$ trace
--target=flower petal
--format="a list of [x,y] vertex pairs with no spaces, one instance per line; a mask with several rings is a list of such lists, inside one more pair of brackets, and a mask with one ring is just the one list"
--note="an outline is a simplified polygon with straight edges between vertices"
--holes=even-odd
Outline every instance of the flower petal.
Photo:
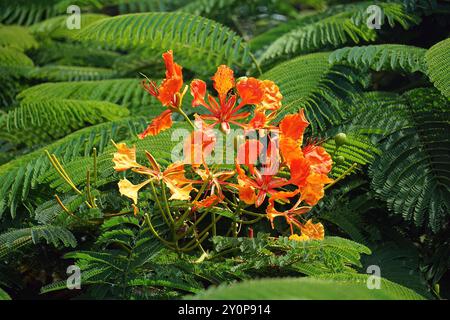
[[267,110],[272,111],[278,110],[282,105],[281,101],[283,97],[280,92],[279,88],[273,81],[269,80],[264,80],[261,85],[264,91],[263,98],[259,105],[258,105],[256,110],[262,112]]
[[311,169],[315,172],[323,174],[327,174],[331,171],[332,165],[332,158],[323,147],[319,146],[311,145],[307,145],[303,150],[304,157],[308,160],[311,165]]
[[244,77],[239,80],[236,85],[236,89],[241,99],[241,104],[258,104],[262,102],[264,93],[264,89],[262,86],[262,81],[252,77]]
[[302,234],[303,235],[307,236],[309,239],[322,240],[324,239],[324,234],[325,234],[323,225],[320,223],[312,223],[312,219],[309,219],[304,225],[300,225],[300,227]]
[[301,145],[303,137],[304,131],[309,124],[304,114],[304,109],[301,109],[298,114],[293,114],[285,116],[281,121],[279,126],[283,137],[287,137],[292,139],[296,141]]
[[123,195],[133,200],[134,204],[136,205],[138,201],[138,191],[143,187],[151,181],[147,180],[137,185],[132,184],[130,181],[125,178],[126,179],[121,179],[118,184],[119,188],[119,192]]
[[119,172],[138,167],[140,166],[136,161],[136,148],[134,145],[132,148],[128,148],[125,143],[117,143],[119,144],[115,144],[115,146],[118,150],[117,152],[113,154],[113,159],[114,165],[115,163],[114,169]]
[[203,81],[198,79],[193,79],[190,85],[190,90],[191,94],[193,97],[192,105],[193,107],[201,105],[205,105],[206,85],[207,84]]
[[214,81],[213,85],[215,89],[218,93],[221,104],[223,104],[228,93],[235,85],[234,73],[232,69],[225,65],[220,65],[212,79]]
[[172,116],[172,111],[168,110],[167,110],[163,112],[158,116],[159,117],[154,118],[147,128],[146,128],[144,132],[138,135],[139,139],[143,139],[147,136],[149,135],[153,136],[156,135],[162,131],[172,127],[173,124],[171,116]]

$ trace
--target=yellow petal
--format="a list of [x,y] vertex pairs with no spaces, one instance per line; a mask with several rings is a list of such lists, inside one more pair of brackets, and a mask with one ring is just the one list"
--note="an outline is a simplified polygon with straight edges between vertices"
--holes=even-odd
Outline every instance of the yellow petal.
[[193,185],[189,183],[182,187],[177,186],[174,184],[170,182],[166,181],[166,184],[172,194],[169,200],[189,200],[190,198],[190,192],[196,189],[191,186]]
[[112,161],[113,161],[115,165],[114,168],[116,171],[123,171],[140,166],[136,161],[136,147],[128,148],[125,143],[117,143],[119,144],[115,144],[115,145],[118,150],[113,156],[114,156]]
[[123,195],[133,200],[133,201],[135,205],[137,204],[138,192],[140,189],[150,182],[150,180],[145,181],[137,185],[132,184],[130,181],[125,178],[125,179],[120,180],[118,184],[119,188],[119,192]]
[[294,234],[289,237],[289,240],[299,241],[302,242],[300,241],[305,241],[310,240],[309,236],[308,236],[305,234],[300,235]]

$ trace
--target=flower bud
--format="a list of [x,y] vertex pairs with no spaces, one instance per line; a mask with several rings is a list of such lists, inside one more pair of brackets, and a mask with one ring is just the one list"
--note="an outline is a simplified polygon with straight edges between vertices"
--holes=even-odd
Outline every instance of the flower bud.
[[345,162],[345,158],[342,156],[336,156],[334,159],[335,163],[338,164],[344,164]]
[[345,133],[338,133],[334,138],[335,142],[337,147],[339,147],[347,143],[347,137]]

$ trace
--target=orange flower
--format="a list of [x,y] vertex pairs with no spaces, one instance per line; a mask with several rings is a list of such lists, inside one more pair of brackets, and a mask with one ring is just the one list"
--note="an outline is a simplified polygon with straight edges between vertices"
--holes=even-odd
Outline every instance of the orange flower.
[[168,187],[172,194],[170,200],[174,199],[179,200],[188,200],[190,197],[190,192],[195,190],[192,186],[193,181],[186,178],[184,164],[181,162],[176,162],[169,165],[166,170],[162,171],[159,165],[154,158],[150,153],[146,151],[146,155],[151,165],[151,168],[143,167],[136,168],[132,169],[134,172],[145,175],[149,176],[149,181],[154,180],[162,181]]
[[171,49],[163,54],[163,58],[166,66],[166,77],[158,88],[154,81],[144,80],[142,83],[145,90],[160,101],[162,105],[168,107],[168,110],[164,111],[161,115],[155,118],[150,124],[144,132],[139,135],[139,138],[142,139],[149,135],[156,135],[160,132],[169,128],[172,126],[172,121],[171,116],[173,111],[181,108],[182,100],[187,88],[182,92],[179,91],[182,89],[183,83],[182,67],[173,61],[173,54]]
[[278,86],[272,81],[268,80],[263,80],[261,86],[264,92],[262,101],[258,104],[256,110],[261,112],[268,111],[274,111],[278,110],[281,106],[281,101],[283,97],[280,91]]
[[113,142],[114,146],[119,150],[115,153],[113,155],[114,169],[119,172],[138,167],[140,166],[136,161],[136,147],[128,148],[125,143],[120,143],[116,144]]
[[220,65],[217,70],[214,76],[212,77],[214,89],[218,92],[219,96],[220,104],[224,104],[226,97],[228,93],[235,85],[234,73],[232,69],[225,65]]
[[334,181],[326,176],[328,175],[312,172],[308,177],[305,186],[301,188],[301,199],[305,201],[308,204],[312,206],[316,205],[319,200],[324,197],[324,185]]
[[238,178],[238,183],[237,187],[239,192],[239,199],[245,203],[249,205],[251,205],[255,204],[256,198],[255,188],[249,185],[243,180]]
[[214,87],[217,92],[219,97],[219,101],[208,95],[208,102],[205,101],[206,89],[206,85],[203,81],[196,79],[191,82],[191,93],[194,98],[193,102],[193,106],[204,106],[209,112],[209,114],[200,116],[203,120],[212,121],[211,126],[220,125],[220,129],[227,134],[231,131],[231,123],[243,127],[245,126],[237,121],[245,119],[250,115],[250,112],[239,112],[241,108],[248,104],[254,104],[262,102],[264,92],[261,88],[261,81],[254,78],[247,78],[239,80],[236,86],[241,99],[240,103],[236,105],[238,97],[234,94],[228,95],[235,85],[235,81],[232,70],[224,65],[220,65],[212,78]]
[[317,173],[323,174],[327,174],[331,171],[332,165],[332,158],[323,147],[314,145],[309,145],[303,148],[303,152],[305,159],[309,162],[311,166],[311,170]]
[[194,166],[197,166],[201,164],[205,164],[205,160],[212,152],[216,143],[216,137],[212,129],[206,125],[200,117],[196,116],[195,124],[196,126],[195,130],[185,139],[183,147],[184,161],[186,164],[190,164]]
[[208,208],[215,205],[221,201],[223,200],[223,194],[222,196],[214,195],[216,194],[208,196],[207,197],[200,201],[194,201],[193,204],[193,211],[195,211],[199,208]]
[[267,195],[271,195],[278,192],[276,189],[284,186],[289,183],[286,179],[277,177],[273,174],[269,175],[269,174],[264,175],[257,169],[253,167],[251,171],[252,177],[248,177],[239,165],[240,164],[236,163],[236,169],[238,173],[240,182],[240,187],[238,187],[239,190],[245,191],[245,197],[247,198],[251,195],[251,191],[256,194],[255,205],[257,208],[263,203]]
[[300,229],[302,233],[302,235],[306,236],[310,239],[319,240],[323,240],[324,238],[324,233],[325,235],[323,224],[319,223],[314,224],[310,218],[304,225],[300,225]]
[[242,101],[241,104],[260,104],[264,97],[264,90],[262,86],[262,82],[257,79],[252,77],[248,78],[244,77],[238,81],[236,85],[236,89]]
[[283,191],[273,194],[269,200],[269,204],[266,210],[267,217],[270,221],[273,229],[274,225],[273,223],[275,218],[280,216],[284,217],[289,225],[291,230],[291,234],[293,234],[293,225],[298,225],[299,223],[295,218],[296,216],[301,215],[309,211],[310,211],[311,207],[307,206],[300,206],[301,198],[296,203],[291,209],[281,212],[275,209],[275,201],[289,203],[289,199],[295,196],[299,193],[299,189],[295,189],[297,190],[287,192]]

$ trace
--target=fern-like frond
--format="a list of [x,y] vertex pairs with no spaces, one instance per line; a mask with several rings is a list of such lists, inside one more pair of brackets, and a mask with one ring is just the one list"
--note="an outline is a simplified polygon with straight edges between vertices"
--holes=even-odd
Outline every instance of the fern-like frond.
[[[59,16],[48,19],[35,24],[29,27],[29,29],[34,35],[39,36],[46,36],[56,39],[70,39],[75,37],[82,29],[99,20],[109,17],[109,16],[103,14],[83,13],[80,17],[80,25],[81,29],[69,29],[66,24],[67,24],[68,15]],[[71,3],[72,6],[75,3]]]
[[427,73],[431,80],[434,84],[443,94],[445,96],[450,99],[450,60],[449,56],[450,46],[450,38],[449,38],[436,44],[427,51],[425,57],[427,69]]
[[[38,99],[60,99],[89,100],[106,101],[120,105],[129,109],[132,114],[137,115],[156,116],[164,110],[159,101],[146,92],[141,86],[139,79],[114,79],[112,80],[88,81],[51,83],[46,83],[31,87],[21,92],[18,96],[18,100],[32,101]],[[189,107],[191,100],[190,95],[186,95],[185,99],[183,99],[183,106]]]
[[0,123],[0,126],[4,128],[5,138],[12,138],[12,142],[22,142],[28,145],[38,144],[44,141],[50,141],[82,128],[88,125],[92,125],[108,121],[117,120],[127,116],[129,112],[127,109],[111,103],[103,101],[88,101],[60,99],[46,100],[23,101],[20,106],[8,112]]
[[448,101],[433,90],[427,89],[416,89],[404,95],[405,103],[407,107],[408,123],[404,128],[389,136],[384,143],[384,150],[371,166],[370,171],[372,178],[372,187],[379,196],[387,201],[388,207],[397,214],[402,215],[404,219],[414,221],[417,226],[428,225],[435,233],[448,223],[448,215],[450,207],[450,190],[449,186],[450,174],[448,167],[450,160],[450,141],[448,136],[450,119]]
[[44,80],[51,81],[75,81],[96,80],[100,80],[112,78],[118,76],[114,70],[105,68],[87,67],[72,66],[54,65],[50,65],[48,66],[38,67],[30,71],[27,76],[34,79]]
[[355,94],[361,90],[361,77],[355,74],[351,69],[340,66],[332,66],[328,61],[329,53],[316,53],[298,57],[278,65],[272,69],[263,74],[262,78],[273,80],[279,87],[284,97],[280,116],[289,113],[296,113],[300,108],[305,108],[306,114],[311,124],[312,131],[315,133],[331,125],[339,123],[351,114],[353,110],[346,105],[345,107],[338,102],[347,101]]
[[[364,2],[360,3],[346,5],[344,10],[335,14],[305,25],[300,24],[296,29],[292,30],[280,37],[269,46],[260,59],[264,63],[281,56],[289,56],[321,50],[321,51],[338,47],[352,43],[369,42],[374,42],[377,38],[377,32],[367,26],[365,17],[367,16],[366,10],[369,5],[374,3]],[[381,8],[388,23],[392,27],[397,23],[401,25],[406,29],[420,21],[419,17],[413,13],[407,11],[403,4],[392,2],[377,2],[376,4]]]
[[173,48],[175,54],[182,53],[201,64],[213,68],[222,63],[241,66],[247,64],[249,60],[249,50],[242,38],[232,31],[218,23],[208,19],[183,13],[145,13],[143,14],[131,14],[109,18],[96,22],[81,30],[78,39],[85,41],[94,41],[112,48],[131,49],[143,46],[158,48],[162,51]]
[[1,73],[6,74],[10,74],[16,76],[23,75],[27,73],[30,69],[34,67],[33,61],[27,56],[18,50],[11,47],[5,48],[0,47],[0,69]]
[[[22,156],[16,158],[0,167],[0,179],[3,183],[0,187],[0,217],[6,208],[10,208],[11,216],[15,218],[17,206],[26,201],[31,190],[37,187],[39,178],[47,174],[52,165],[43,151],[47,150],[60,158],[64,164],[76,158],[90,155],[94,147],[101,153],[105,147],[109,145],[111,139],[118,141],[130,138],[143,131],[146,126],[146,121],[141,118],[125,118],[127,119],[104,123],[95,126],[84,128],[42,148]],[[81,171],[86,172],[86,167]]]
[[8,26],[0,25],[0,47],[12,47],[20,51],[25,51],[34,48],[38,47],[38,43],[31,34],[27,28],[18,26]]
[[59,10],[55,7],[59,0],[16,0],[14,1],[8,1],[8,3],[2,3],[2,9],[0,13],[0,22],[8,24],[30,25],[45,19],[60,14],[64,14],[67,7]]
[[419,71],[424,73],[426,68],[425,65],[424,57],[426,49],[406,45],[386,44],[381,45],[373,45],[357,47],[348,47],[336,50],[329,57],[330,63],[344,63],[357,68],[368,68],[376,71],[385,70],[401,71],[404,72],[411,73]]
[[28,228],[11,230],[0,234],[0,258],[4,257],[8,254],[30,244],[35,244],[43,240],[47,241],[47,244],[51,244],[57,247],[61,245],[68,247],[68,246],[75,247],[77,242],[72,233],[66,229],[58,226],[48,225],[41,225]]

